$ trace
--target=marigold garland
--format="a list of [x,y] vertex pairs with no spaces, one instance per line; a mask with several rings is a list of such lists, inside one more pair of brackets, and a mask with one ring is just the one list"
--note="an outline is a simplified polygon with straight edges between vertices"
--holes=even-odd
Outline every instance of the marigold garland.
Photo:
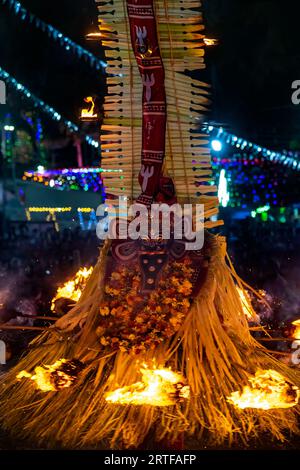
[[192,282],[191,281],[194,271],[189,260],[181,262],[169,262],[166,267],[155,291],[143,296],[139,293],[141,282],[141,277],[138,263],[117,268],[111,275],[105,288],[105,300],[100,307],[100,323],[97,329],[97,334],[102,346],[116,349],[136,355],[146,350],[154,348],[178,331],[191,305]]

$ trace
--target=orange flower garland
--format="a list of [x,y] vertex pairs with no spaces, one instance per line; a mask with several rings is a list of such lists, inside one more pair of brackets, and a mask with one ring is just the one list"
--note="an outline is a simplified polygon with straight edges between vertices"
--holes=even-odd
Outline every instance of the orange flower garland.
[[178,331],[190,307],[192,290],[192,277],[194,271],[188,260],[183,262],[170,262],[166,267],[156,289],[147,295],[139,293],[141,281],[141,277],[138,263],[121,267],[112,273],[105,288],[105,300],[99,309],[100,321],[96,332],[102,346],[129,352],[135,355],[149,349],[153,349],[168,338]]

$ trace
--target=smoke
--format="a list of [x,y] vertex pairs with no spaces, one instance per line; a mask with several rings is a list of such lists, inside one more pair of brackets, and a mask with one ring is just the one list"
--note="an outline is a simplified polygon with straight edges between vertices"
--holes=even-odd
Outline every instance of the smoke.
[[25,280],[24,275],[16,275],[5,273],[1,270],[0,277],[0,322],[7,322],[24,315],[34,317],[36,314],[35,298],[32,298],[30,286]]
[[300,258],[297,258],[292,261],[290,260],[282,266],[275,280],[267,283],[265,287],[268,293],[279,300],[278,317],[281,321],[292,321],[300,318],[300,298],[299,294],[300,288]]
[[8,311],[7,310],[7,306],[11,303],[11,299],[15,296],[14,292],[15,292],[14,288],[14,284],[13,280],[9,280],[7,281],[5,286],[1,286],[1,283],[0,286],[0,321],[2,322],[7,320],[7,315]]

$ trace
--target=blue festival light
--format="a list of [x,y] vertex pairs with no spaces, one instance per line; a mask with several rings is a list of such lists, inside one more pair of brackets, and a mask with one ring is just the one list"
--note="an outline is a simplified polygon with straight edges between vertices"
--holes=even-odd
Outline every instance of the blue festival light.
[[295,170],[300,170],[300,152],[283,151],[281,152],[273,151],[230,133],[226,131],[221,127],[206,123],[203,127],[203,131],[212,137],[211,146],[215,152],[220,152],[224,144],[234,147],[240,151],[249,152],[254,158],[259,157],[275,163],[279,163]]
[[213,151],[217,152],[221,152],[223,147],[222,143],[219,139],[215,139],[211,141],[211,146],[213,150]]

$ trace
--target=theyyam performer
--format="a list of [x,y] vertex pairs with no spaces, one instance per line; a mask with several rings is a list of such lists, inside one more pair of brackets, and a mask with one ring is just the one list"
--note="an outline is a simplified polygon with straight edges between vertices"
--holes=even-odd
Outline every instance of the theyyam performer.
[[183,438],[185,448],[192,442],[193,447],[244,444],[262,436],[281,441],[299,430],[297,424],[300,376],[298,372],[276,359],[251,336],[241,297],[244,287],[227,256],[225,238],[209,233],[210,229],[221,223],[216,220],[218,202],[213,184],[209,150],[206,138],[201,132],[201,121],[208,106],[209,86],[191,77],[191,72],[204,69],[203,24],[199,0],[112,0],[98,2],[100,32],[106,52],[108,93],[104,102],[105,118],[102,133],[103,168],[121,170],[104,174],[108,207],[119,205],[119,198],[149,209],[155,204],[204,206],[205,231],[204,246],[188,250],[186,240],[174,238],[175,221],[168,240],[158,233],[133,240],[129,237],[105,241],[97,263],[77,304],[48,331],[35,339],[20,362],[0,382],[0,424],[9,432],[42,446],[73,448],[122,448],[148,446],[155,441],[157,446],[173,445]]

